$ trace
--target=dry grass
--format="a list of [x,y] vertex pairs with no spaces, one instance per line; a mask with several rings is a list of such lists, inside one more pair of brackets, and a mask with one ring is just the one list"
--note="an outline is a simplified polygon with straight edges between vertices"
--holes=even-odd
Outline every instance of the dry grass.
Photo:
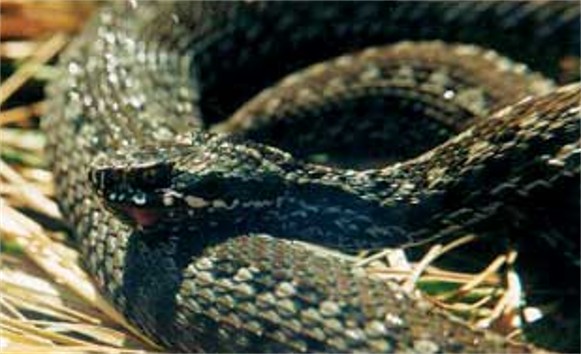
[[[79,254],[66,243],[66,235],[48,230],[40,219],[58,221],[61,217],[53,196],[52,177],[47,167],[43,150],[44,138],[38,127],[38,120],[43,118],[44,106],[42,99],[29,99],[25,86],[32,80],[42,83],[38,78],[50,76],[50,67],[47,63],[63,48],[94,7],[92,2],[42,1],[2,1],[0,56],[4,64],[17,67],[0,85],[0,104],[4,105],[0,113],[0,239],[2,243],[0,291],[0,350],[4,353],[91,352],[127,353],[162,350],[129,325],[118,312],[103,299],[79,264]],[[510,270],[516,254],[500,255],[478,274],[468,274],[443,270],[432,266],[435,259],[458,247],[474,241],[474,237],[468,236],[450,244],[434,246],[419,262],[410,264],[401,252],[387,251],[360,258],[358,265],[365,266],[374,277],[399,281],[409,291],[416,291],[418,287],[430,289],[428,298],[435,303],[468,319],[476,326],[492,326],[512,336],[518,329],[514,326],[520,298],[518,276]],[[23,104],[9,105],[16,95]]]
[[[63,1],[2,1],[0,54],[3,66],[12,66],[15,70],[0,84],[0,103],[3,107],[0,113],[0,238],[2,242],[0,292],[0,349],[3,353],[16,352],[24,353],[55,352],[93,352],[128,353],[160,350],[155,344],[129,325],[119,313],[100,295],[88,276],[80,267],[78,253],[66,244],[66,234],[53,232],[42,226],[40,220],[59,220],[61,216],[53,197],[52,176],[46,168],[46,159],[43,152],[44,138],[38,127],[38,120],[44,112],[43,101],[29,102],[26,84],[32,81],[43,83],[38,77],[51,76],[48,63],[68,42],[71,34],[77,31],[95,5],[91,2]],[[13,106],[10,100],[15,96],[25,104]]]

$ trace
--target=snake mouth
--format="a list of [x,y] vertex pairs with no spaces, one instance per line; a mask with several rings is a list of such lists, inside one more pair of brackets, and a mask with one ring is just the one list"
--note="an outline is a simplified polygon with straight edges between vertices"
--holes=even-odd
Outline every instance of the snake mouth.
[[102,195],[105,208],[111,212],[119,219],[123,222],[133,227],[144,228],[152,227],[157,224],[166,212],[163,205],[149,194],[133,191],[132,193],[124,192],[111,192],[106,195]]
[[227,212],[238,206],[238,201],[234,200],[230,203],[220,199],[206,199],[201,196],[189,194],[185,195],[173,189],[164,189],[149,191],[144,191],[125,187],[115,193],[114,191],[103,197],[105,207],[123,222],[138,229],[152,233],[162,231],[168,227],[184,226],[202,223],[209,212],[215,215]]
[[119,208],[121,212],[125,217],[125,219],[131,220],[133,222],[138,226],[142,228],[146,228],[154,226],[162,217],[162,212],[156,209],[145,209],[133,206],[122,206]]

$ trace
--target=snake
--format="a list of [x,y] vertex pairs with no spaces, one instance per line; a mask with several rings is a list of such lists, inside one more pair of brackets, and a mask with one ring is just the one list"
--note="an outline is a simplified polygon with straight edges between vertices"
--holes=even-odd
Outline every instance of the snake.
[[258,352],[364,351],[379,352],[495,352],[536,350],[531,345],[511,341],[489,330],[475,329],[394,282],[375,278],[354,264],[356,252],[398,247],[408,248],[468,232],[500,239],[512,234],[542,239],[549,246],[578,257],[580,87],[577,73],[562,69],[579,58],[579,4],[575,2],[217,2],[127,1],[104,5],[59,58],[60,75],[47,86],[48,112],[42,123],[47,135],[60,207],[73,232],[85,266],[104,295],[137,327],[171,351]]

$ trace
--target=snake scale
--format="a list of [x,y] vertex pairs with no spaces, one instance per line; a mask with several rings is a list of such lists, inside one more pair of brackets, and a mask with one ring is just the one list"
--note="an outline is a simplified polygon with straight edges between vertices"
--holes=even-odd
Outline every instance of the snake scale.
[[389,282],[372,278],[353,265],[351,254],[357,250],[404,246],[468,232],[485,235],[534,234],[578,255],[578,211],[580,86],[556,86],[572,79],[562,71],[563,63],[579,57],[579,4],[575,2],[143,2],[127,1],[104,7],[60,58],[61,76],[47,88],[51,106],[45,123],[61,209],[75,232],[86,266],[108,298],[135,324],[169,349],[185,351],[365,351],[382,352],[503,351],[532,349],[486,331],[476,331]]

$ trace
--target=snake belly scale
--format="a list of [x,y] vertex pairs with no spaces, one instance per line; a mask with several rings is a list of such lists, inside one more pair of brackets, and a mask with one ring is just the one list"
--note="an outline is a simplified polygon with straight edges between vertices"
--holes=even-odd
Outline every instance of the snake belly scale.
[[[572,2],[372,2],[368,3],[200,2],[126,2],[103,8],[60,58],[64,75],[49,86],[50,112],[45,122],[61,206],[74,230],[87,267],[104,293],[133,323],[171,349],[186,351],[369,351],[380,352],[503,351],[532,349],[485,331],[476,331],[389,282],[374,280],[352,265],[351,251],[391,246],[404,246],[462,232],[492,234],[532,227],[524,219],[510,220],[508,209],[534,220],[550,215],[558,220],[536,230],[575,255],[575,228],[561,221],[578,211],[579,152],[579,86],[558,87],[549,77],[559,80],[559,64],[563,58],[579,58],[579,5]],[[341,156],[353,151],[385,162],[351,168]],[[526,208],[527,202],[546,191],[561,193],[553,205]],[[309,160],[310,155],[330,151],[337,160],[325,166]],[[296,240],[327,247],[322,252]],[[341,55],[332,61],[315,63]]]

